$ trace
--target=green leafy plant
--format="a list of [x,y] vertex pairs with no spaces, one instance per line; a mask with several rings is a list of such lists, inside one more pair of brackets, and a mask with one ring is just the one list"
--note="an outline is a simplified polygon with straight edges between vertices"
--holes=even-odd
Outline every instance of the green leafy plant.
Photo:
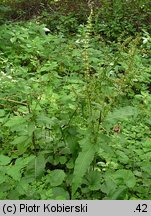
[[[119,16],[126,16],[121,13],[124,2],[116,9],[117,1],[113,1],[115,3],[113,12],[111,4],[108,9],[111,13],[119,10],[114,21],[109,17],[114,30],[106,28],[108,23],[100,24],[106,26],[103,30],[107,38],[101,38],[98,28],[103,28],[98,26],[99,14],[97,18],[94,4],[87,5],[89,14],[87,23],[79,24],[72,13],[68,16],[60,16],[60,20],[56,31],[52,31],[55,20],[51,23],[45,12],[45,18],[52,28],[50,35],[45,35],[43,29],[45,25],[41,24],[42,16],[33,21],[5,24],[0,26],[1,51],[0,56],[0,128],[0,199],[106,199],[147,199],[151,197],[150,191],[150,124],[150,104],[151,100],[150,91],[150,33],[146,30],[137,35],[126,33],[121,34],[121,26],[117,26],[119,21]],[[133,32],[132,27],[125,23],[128,30]]]

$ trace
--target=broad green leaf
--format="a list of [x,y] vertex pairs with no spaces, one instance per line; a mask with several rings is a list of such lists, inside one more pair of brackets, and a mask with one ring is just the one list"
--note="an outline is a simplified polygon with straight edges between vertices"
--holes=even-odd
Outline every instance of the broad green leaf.
[[33,133],[36,129],[35,123],[34,122],[30,122],[30,124],[28,124],[28,136],[31,137],[32,137]]
[[119,150],[116,151],[116,152],[118,160],[123,163],[126,164],[129,162],[129,157],[123,152]]
[[3,117],[5,115],[5,111],[1,109],[0,110],[0,117]]
[[40,177],[44,174],[45,170],[45,166],[46,162],[45,158],[43,154],[39,154],[35,159],[35,175],[36,177]]
[[21,177],[21,172],[22,166],[14,166],[16,165],[8,167],[7,168],[7,174],[12,177],[15,181],[20,181]]
[[58,200],[68,200],[69,199],[69,195],[67,191],[65,190],[63,189],[65,188],[59,187],[53,187],[52,190],[53,195],[53,199]]
[[4,155],[0,155],[0,165],[6,165],[10,163],[11,159],[10,157]]
[[6,200],[7,198],[6,199],[7,195],[7,192],[2,191],[0,187],[0,200]]
[[123,181],[129,188],[133,188],[134,187],[136,183],[136,179],[134,174],[133,174],[131,170],[127,170],[121,169],[122,170],[117,170],[114,177],[116,178],[114,179],[123,179]]
[[28,182],[24,181],[24,180],[22,177],[20,183],[19,181],[16,188],[14,189],[21,195],[25,195],[28,190],[29,185]]
[[108,198],[112,200],[116,200],[123,199],[125,198],[127,189],[126,186],[120,186],[122,187],[118,187],[111,195],[110,193]]
[[117,121],[118,120],[125,120],[130,117],[133,116],[137,116],[138,112],[137,108],[131,106],[127,106],[125,107],[121,107],[123,108],[116,109],[112,112],[107,115],[106,120],[106,121],[113,122]]
[[59,159],[60,164],[65,164],[67,160],[67,157],[65,156],[60,156]]
[[6,181],[7,177],[5,174],[5,172],[4,174],[2,173],[0,173],[0,184],[1,184]]
[[15,163],[15,165],[17,165],[21,167],[26,167],[31,161],[35,159],[35,155],[32,155],[28,156],[24,158],[18,158]]
[[10,143],[14,145],[20,144],[24,144],[22,145],[27,144],[31,142],[31,138],[30,138],[27,136],[21,136],[17,137]]
[[26,169],[24,173],[24,177],[23,177],[25,181],[30,183],[34,181],[36,178],[36,173],[35,172],[36,160],[34,156],[33,159],[30,161],[26,167]]
[[74,167],[74,163],[73,159],[70,159],[66,164],[67,168],[69,169],[73,169]]
[[88,177],[88,186],[91,191],[99,190],[101,185],[100,184],[101,177],[99,172],[95,170],[96,171],[92,171],[88,174],[87,179]]
[[62,184],[65,178],[65,174],[63,170],[58,170],[60,169],[56,170],[58,169],[51,171],[50,174],[47,175],[47,181],[52,185],[50,186],[56,187],[54,186],[58,186]]
[[13,178],[14,180],[19,181],[20,181],[22,174],[22,169],[27,166],[27,165],[35,156],[32,155],[26,158],[19,158],[16,160],[15,165],[11,165],[8,167],[7,168],[7,174]]
[[52,126],[55,124],[57,124],[58,120],[56,117],[53,117],[51,118],[44,115],[38,115],[37,120],[38,123],[42,123],[47,125]]
[[1,166],[1,163],[0,165],[0,184],[2,184],[2,183],[7,181],[8,178],[6,174],[6,166]]
[[85,145],[84,150],[85,151],[80,152],[76,160],[74,169],[72,185],[72,194],[74,195],[76,191],[80,186],[82,182],[82,178],[83,178],[86,172],[94,158],[95,152],[95,148],[93,144],[86,143],[84,144],[88,146],[86,147]]
[[20,116],[16,116],[12,117],[9,121],[6,122],[5,126],[10,127],[12,127],[16,125],[21,124],[25,122],[26,122],[25,118]]
[[29,143],[31,143],[26,141],[25,143],[18,143],[17,146],[17,151],[18,149],[17,154],[20,155],[21,155],[26,152],[26,151],[29,146]]
[[141,163],[141,168],[142,170],[150,175],[151,173],[151,166],[150,161],[146,161],[148,160],[144,161]]
[[75,48],[72,53],[73,56],[79,56],[77,57],[81,56],[81,54],[79,50],[75,50]]
[[40,194],[42,200],[52,200],[53,199],[52,195],[53,197],[52,188],[51,188],[49,189],[44,190],[40,189],[42,192]]
[[108,195],[109,194],[115,190],[117,186],[116,182],[114,181],[113,174],[112,172],[108,172],[110,173],[106,173],[105,176],[105,181],[101,186],[101,191],[106,194]]
[[46,71],[50,72],[49,71],[51,72],[56,69],[57,65],[58,66],[57,62],[49,62],[47,63],[43,66],[41,67],[40,72]]

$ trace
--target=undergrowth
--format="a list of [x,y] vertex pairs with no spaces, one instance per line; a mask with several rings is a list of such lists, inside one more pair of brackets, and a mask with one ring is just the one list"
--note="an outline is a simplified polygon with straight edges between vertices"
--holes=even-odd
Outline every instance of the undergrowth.
[[0,26],[0,39],[4,42],[0,44],[0,90],[0,124],[1,128],[0,135],[0,199],[151,199],[150,167],[151,149],[150,129],[151,125],[150,116],[151,93],[150,72],[150,57],[151,39],[149,34],[145,31],[135,37],[129,36],[124,42],[120,37],[117,42],[107,43],[98,35],[94,35],[94,26],[93,5],[89,5],[90,13],[87,24],[78,26],[78,33],[71,37],[66,37],[62,31],[57,34],[50,33],[47,37],[43,31],[43,25],[32,22],[4,25]]

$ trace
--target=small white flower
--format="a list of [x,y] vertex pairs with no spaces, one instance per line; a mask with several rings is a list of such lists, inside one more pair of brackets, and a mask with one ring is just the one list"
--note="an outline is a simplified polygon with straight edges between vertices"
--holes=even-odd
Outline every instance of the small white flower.
[[80,43],[84,43],[86,41],[83,39],[77,39],[75,42],[75,43],[80,44]]
[[2,70],[1,72],[2,76],[6,76],[6,75]]
[[11,80],[11,82],[16,83],[17,83],[17,80]]
[[80,40],[78,39],[74,42],[79,44],[80,42]]
[[149,40],[149,38],[143,38],[143,44],[146,44]]
[[44,30],[46,35],[48,35],[50,33],[50,29],[49,29],[45,27]]
[[11,76],[7,76],[8,79],[12,79],[12,77]]

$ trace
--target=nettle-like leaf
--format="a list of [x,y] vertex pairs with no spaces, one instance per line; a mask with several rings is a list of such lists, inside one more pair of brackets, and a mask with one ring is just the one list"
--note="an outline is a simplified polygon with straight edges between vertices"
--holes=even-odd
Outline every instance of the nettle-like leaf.
[[11,163],[11,165],[7,167],[7,174],[12,177],[15,181],[20,181],[22,174],[22,169],[26,167],[31,160],[34,160],[32,159],[36,156],[31,156],[33,155],[29,156],[26,158],[20,158],[16,160],[15,165],[12,165]]
[[117,108],[113,110],[113,112],[108,113],[108,114],[105,118],[103,124],[104,128],[106,128],[108,130],[113,127],[113,125],[117,123],[118,122],[125,121],[129,119],[130,117],[134,117],[135,118],[138,114],[139,112],[137,108],[132,106],[124,106],[126,107]]
[[115,109],[113,112],[109,113],[107,117],[106,116],[106,121],[122,120],[125,120],[131,116],[137,116],[138,114],[138,109],[134,107],[130,106],[124,106],[126,107],[122,107],[118,109]]
[[114,172],[110,172],[112,171],[106,172],[105,177],[105,181],[101,186],[101,190],[102,192],[107,194],[107,197],[105,198],[114,200],[117,199],[125,199],[128,190],[135,187],[136,183],[136,179],[135,176],[131,170],[121,169]]
[[35,159],[35,175],[36,177],[40,177],[44,174],[45,168],[46,160],[43,154],[39,154]]
[[46,178],[47,178],[47,183],[48,181],[51,185],[51,186],[55,187],[61,185],[63,182],[65,178],[65,174],[63,170],[55,169],[57,170],[54,170],[49,173]]
[[21,173],[22,175],[21,171],[23,167],[18,165],[17,166],[15,165],[13,166],[11,166],[7,167],[7,174],[12,177],[15,181],[19,181],[21,178]]
[[0,155],[0,165],[5,166],[3,165],[8,165],[10,163],[11,159],[10,157],[2,155]]
[[129,158],[125,153],[124,151],[117,150],[116,152],[118,160],[122,163],[127,164],[128,164],[129,160]]
[[52,198],[56,200],[69,200],[69,196],[68,192],[63,189],[65,188],[59,187],[53,187],[52,189],[53,197]]
[[20,125],[25,125],[26,123],[26,119],[24,117],[20,116],[15,116],[13,117],[6,122],[4,126],[6,126],[10,128],[12,130],[17,130],[22,126]]
[[120,186],[117,188],[111,193],[109,195],[107,198],[113,200],[126,199],[127,186],[126,188],[126,186]]
[[56,117],[52,117],[52,118],[46,116],[46,115],[40,114],[42,115],[38,115],[36,120],[38,120],[36,121],[40,124],[46,125],[50,125],[48,126],[51,127],[57,124],[58,124],[58,120]]
[[24,153],[30,145],[32,143],[31,138],[31,137],[26,136],[28,135],[22,135],[24,136],[15,137],[15,139],[10,143],[12,144],[16,146],[17,146],[17,148],[18,152],[17,152],[19,155]]
[[116,180],[123,179],[123,181],[126,185],[128,188],[132,188],[134,187],[136,183],[136,179],[135,176],[131,170],[127,170],[121,169],[122,170],[117,170],[114,176],[114,177]]
[[150,175],[151,171],[150,161],[144,160],[145,161],[141,162],[141,170],[142,170],[146,173]]
[[83,178],[86,172],[94,158],[95,152],[96,152],[95,147],[87,138],[83,140],[82,139],[82,144],[83,148],[81,152],[79,154],[75,162],[74,173],[73,173],[72,190],[72,194],[74,195],[76,191],[80,186],[82,182],[82,178]]
[[101,176],[100,172],[96,171],[98,170],[93,170],[95,171],[91,171],[88,175],[87,177],[88,183],[87,184],[90,190],[92,191],[99,190],[101,185],[100,183],[101,183],[100,179],[101,181]]
[[14,145],[20,144],[29,143],[31,142],[30,138],[27,136],[18,136],[20,137],[16,137],[11,143]]
[[101,186],[101,191],[106,194],[108,195],[114,191],[115,191],[117,186],[115,180],[114,182],[113,173],[111,172],[106,172],[104,176],[104,180],[105,180],[103,184]]
[[121,120],[121,121],[125,120],[130,117],[133,116],[137,116],[138,114],[138,109],[134,107],[130,106],[124,106],[126,107],[122,107],[118,109],[116,109],[112,112],[107,115],[106,120],[107,121],[114,121]]
[[51,72],[56,69],[58,65],[57,62],[53,61],[55,62],[50,62],[48,61],[45,65],[41,67],[40,72],[46,71],[50,72],[49,71]]
[[5,115],[5,110],[0,110],[0,117],[6,116]]
[[0,172],[0,184],[4,183],[5,181],[6,183],[7,177],[5,174],[6,173]]

